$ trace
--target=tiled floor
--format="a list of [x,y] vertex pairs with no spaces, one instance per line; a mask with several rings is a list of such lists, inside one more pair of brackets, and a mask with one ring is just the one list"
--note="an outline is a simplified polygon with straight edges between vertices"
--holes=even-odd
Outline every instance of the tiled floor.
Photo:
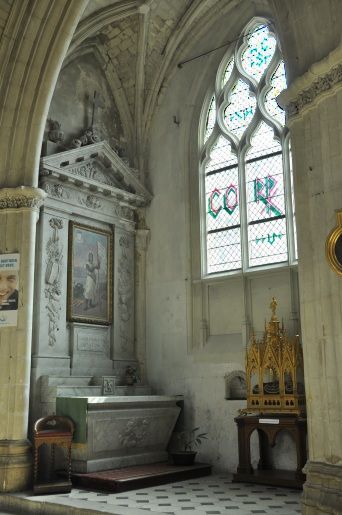
[[132,515],[145,515],[151,512],[155,515],[159,514],[174,514],[215,515],[232,514],[241,515],[262,514],[277,515],[294,515],[300,512],[299,500],[301,492],[295,490],[239,483],[231,483],[231,477],[227,475],[213,475],[211,476],[165,485],[116,494],[93,492],[74,488],[70,494],[64,494],[34,497],[35,501],[59,503],[70,508],[68,513],[73,514],[77,509],[78,514],[82,506],[105,513]]

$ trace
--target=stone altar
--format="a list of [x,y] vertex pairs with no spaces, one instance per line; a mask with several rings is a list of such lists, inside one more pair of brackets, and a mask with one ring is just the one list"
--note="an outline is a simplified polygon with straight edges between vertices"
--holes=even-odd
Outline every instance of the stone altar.
[[167,396],[148,395],[144,396],[57,397],[57,414],[68,416],[75,422],[76,426],[74,441],[72,448],[72,471],[84,473],[141,464],[163,461],[167,460],[167,446],[181,409],[176,403],[183,399],[178,396]]

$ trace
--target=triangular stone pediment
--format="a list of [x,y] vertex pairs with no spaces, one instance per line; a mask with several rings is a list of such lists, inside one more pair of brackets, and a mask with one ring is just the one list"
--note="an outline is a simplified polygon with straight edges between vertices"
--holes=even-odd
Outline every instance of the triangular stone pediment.
[[40,176],[46,176],[51,175],[65,181],[77,182],[79,184],[83,184],[95,191],[103,192],[107,195],[119,196],[124,192],[125,200],[133,203],[137,202],[141,205],[146,205],[151,201],[152,196],[139,179],[138,172],[130,168],[126,162],[116,154],[106,141],[102,141],[90,145],[62,152],[41,158],[40,167]]

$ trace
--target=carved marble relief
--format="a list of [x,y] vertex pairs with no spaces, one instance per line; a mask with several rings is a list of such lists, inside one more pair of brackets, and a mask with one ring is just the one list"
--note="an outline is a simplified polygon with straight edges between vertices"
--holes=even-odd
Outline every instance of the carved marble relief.
[[50,196],[59,199],[68,199],[70,196],[69,192],[65,189],[63,185],[59,183],[46,183],[42,186],[45,192]]
[[121,236],[119,240],[120,254],[118,262],[118,303],[119,323],[120,345],[122,351],[125,352],[130,343],[130,337],[129,326],[132,322],[133,308],[134,283],[133,285],[133,262],[131,242],[127,236]]
[[102,205],[101,201],[95,196],[93,195],[81,196],[80,194],[79,199],[79,201],[88,208],[95,209],[99,209]]
[[119,439],[122,446],[126,448],[133,448],[141,445],[144,440],[146,440],[147,434],[149,430],[150,421],[144,418],[137,418],[129,421],[123,431],[119,432]]
[[94,162],[90,162],[86,163],[72,167],[66,169],[70,174],[80,176],[88,179],[95,180],[103,184],[114,186],[116,186],[116,184],[112,178],[104,173],[96,166]]
[[134,219],[134,211],[130,208],[127,206],[121,206],[120,216],[125,219],[132,220]]
[[47,300],[46,308],[48,320],[48,342],[50,346],[54,346],[56,342],[56,335],[60,318],[61,306],[61,276],[63,256],[63,248],[60,242],[58,231],[63,228],[63,221],[58,218],[51,218],[49,224],[53,231],[52,234],[48,240],[46,246],[47,261],[45,273],[45,297]]

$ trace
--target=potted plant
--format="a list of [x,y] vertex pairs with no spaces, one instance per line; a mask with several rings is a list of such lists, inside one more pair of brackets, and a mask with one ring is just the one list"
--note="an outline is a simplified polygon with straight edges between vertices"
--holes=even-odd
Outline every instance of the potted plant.
[[207,438],[207,432],[200,433],[200,427],[196,427],[189,430],[184,430],[176,434],[176,439],[178,443],[179,450],[175,450],[170,453],[173,460],[174,465],[193,465],[197,452],[194,450],[201,445],[203,440]]

